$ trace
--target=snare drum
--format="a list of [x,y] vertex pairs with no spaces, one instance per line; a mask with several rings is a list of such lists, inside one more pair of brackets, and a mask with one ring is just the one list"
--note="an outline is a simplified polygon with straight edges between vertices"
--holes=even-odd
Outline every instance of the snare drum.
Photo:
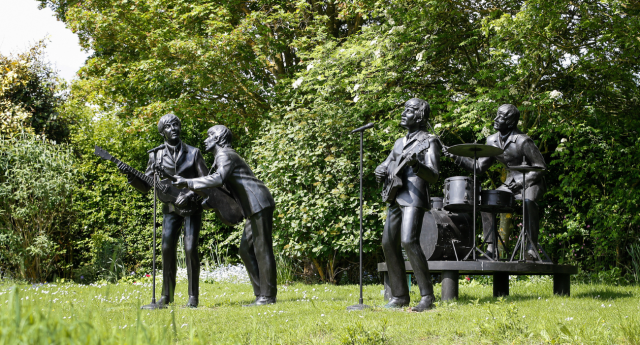
[[513,212],[514,206],[514,197],[513,193],[507,191],[497,190],[483,190],[481,193],[481,201],[480,210],[484,212],[497,213],[508,213]]
[[[463,176],[456,176],[445,179],[444,184],[444,198],[443,202],[445,210],[458,213],[467,213],[473,211],[473,203],[472,199],[473,195],[473,180],[471,177]],[[476,199],[478,199],[480,190],[478,187],[478,191],[476,194]]]

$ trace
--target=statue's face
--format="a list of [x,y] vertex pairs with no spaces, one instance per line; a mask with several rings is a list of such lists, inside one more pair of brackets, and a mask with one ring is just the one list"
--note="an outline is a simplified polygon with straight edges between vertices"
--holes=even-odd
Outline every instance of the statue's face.
[[509,130],[508,121],[510,117],[507,111],[500,109],[499,109],[497,113],[497,115],[494,119],[494,129],[501,131]]
[[165,123],[162,133],[166,141],[170,143],[178,141],[180,137],[181,131],[180,123],[177,121],[171,121],[173,122]]
[[215,135],[211,134],[210,134],[204,142],[205,144],[205,150],[207,151],[211,151],[215,149],[215,145],[217,141],[217,137]]
[[417,101],[408,101],[405,105],[405,109],[401,116],[400,126],[408,129],[413,128],[419,125],[421,119],[417,113],[420,107]]

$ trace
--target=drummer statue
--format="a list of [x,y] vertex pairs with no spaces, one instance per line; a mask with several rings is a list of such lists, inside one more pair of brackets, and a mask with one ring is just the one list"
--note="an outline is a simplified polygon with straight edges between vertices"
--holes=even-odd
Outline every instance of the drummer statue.
[[421,300],[412,310],[419,312],[431,309],[435,299],[427,259],[421,248],[419,241],[424,215],[430,208],[428,185],[436,182],[439,174],[439,162],[441,147],[436,138],[426,132],[427,121],[430,113],[430,106],[425,100],[414,98],[406,102],[399,125],[407,129],[407,135],[397,139],[391,152],[386,160],[376,168],[375,173],[377,181],[384,181],[383,199],[388,205],[387,216],[382,239],[382,244],[388,269],[391,297],[385,308],[402,308],[409,305],[410,299],[402,250],[404,248],[412,267],[420,290]]
[[[517,126],[520,116],[518,109],[512,104],[504,104],[498,108],[497,115],[494,120],[494,128],[499,131],[487,137],[486,145],[497,147],[505,151],[498,156],[478,158],[477,173],[482,175],[496,160],[506,166],[508,171],[506,180],[497,190],[512,192],[517,200],[522,200],[523,176],[522,172],[509,169],[510,166],[528,165],[545,169],[546,167],[543,156],[530,137],[518,130]],[[538,248],[539,220],[539,208],[536,201],[540,199],[546,191],[546,187],[542,170],[530,171],[526,173],[526,193],[525,197],[527,230],[531,240],[526,248],[525,259],[531,261],[535,259],[537,255],[534,248]],[[484,238],[490,243],[487,249],[487,256],[493,256],[496,241],[493,231],[496,221],[496,213],[482,212]],[[445,151],[445,155],[453,159],[457,165],[473,172],[473,159],[454,155]]]

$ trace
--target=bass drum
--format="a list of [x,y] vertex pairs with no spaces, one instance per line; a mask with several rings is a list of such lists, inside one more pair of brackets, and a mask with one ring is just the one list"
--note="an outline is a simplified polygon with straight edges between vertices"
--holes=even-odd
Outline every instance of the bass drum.
[[456,254],[459,261],[470,251],[473,245],[472,222],[471,214],[465,213],[454,213],[439,209],[432,209],[424,214],[420,238],[420,243],[427,260],[456,260]]

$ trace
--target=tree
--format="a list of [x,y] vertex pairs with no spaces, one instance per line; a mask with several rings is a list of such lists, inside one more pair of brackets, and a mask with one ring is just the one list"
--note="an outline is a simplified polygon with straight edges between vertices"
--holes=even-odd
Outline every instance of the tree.
[[63,84],[58,77],[57,73],[46,60],[44,51],[46,44],[42,39],[25,52],[15,55],[4,56],[0,54],[0,134],[7,136],[22,132],[33,132],[44,135],[48,138],[59,142],[65,139],[68,134],[66,121],[58,117],[56,108],[62,104],[66,97]]

